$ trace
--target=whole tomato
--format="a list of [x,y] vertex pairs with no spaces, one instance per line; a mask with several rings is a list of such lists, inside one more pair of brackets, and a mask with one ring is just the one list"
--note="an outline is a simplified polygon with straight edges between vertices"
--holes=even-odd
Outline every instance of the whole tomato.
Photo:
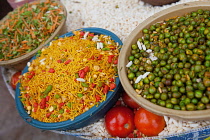
[[107,113],[105,117],[105,127],[107,131],[111,136],[123,138],[127,137],[133,131],[135,127],[134,120],[134,115],[133,111],[129,108],[124,106],[118,106],[111,108]]
[[16,88],[17,82],[18,84],[19,77],[21,74],[21,72],[19,71],[15,73],[14,73],[11,78],[10,84],[13,89],[15,90]]
[[123,92],[122,97],[124,103],[128,106],[134,109],[136,109],[140,107],[139,104],[138,104],[125,92]]
[[161,116],[154,114],[153,113],[148,111],[143,108],[138,108],[140,109],[136,111],[134,119],[135,125],[136,127],[139,131],[147,136],[157,136],[164,128],[166,124],[163,116]]

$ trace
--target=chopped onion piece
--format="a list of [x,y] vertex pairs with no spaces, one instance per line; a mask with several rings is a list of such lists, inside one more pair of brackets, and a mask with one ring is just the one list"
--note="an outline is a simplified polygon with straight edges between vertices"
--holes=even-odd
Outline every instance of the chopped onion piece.
[[142,42],[141,45],[144,51],[145,50],[146,52],[146,47]]
[[98,36],[95,36],[91,39],[94,41],[100,41],[98,38]]
[[85,79],[81,78],[76,78],[76,80],[81,82],[85,82]]
[[140,42],[138,41],[137,40],[137,45],[140,50],[142,50],[142,47]]
[[130,67],[133,63],[131,60],[126,66],[126,67]]
[[89,32],[85,32],[84,37],[84,39],[86,39],[88,34],[89,34]]
[[103,43],[100,42],[100,47],[102,50],[103,46]]
[[97,49],[100,49],[100,44],[101,43],[97,42]]
[[151,53],[152,51],[153,50],[150,49],[146,50],[147,53]]
[[139,75],[135,81],[135,83],[139,83],[141,81],[142,77],[142,75],[140,75],[140,77]]
[[147,72],[143,74],[142,78],[144,78],[148,76],[150,72]]

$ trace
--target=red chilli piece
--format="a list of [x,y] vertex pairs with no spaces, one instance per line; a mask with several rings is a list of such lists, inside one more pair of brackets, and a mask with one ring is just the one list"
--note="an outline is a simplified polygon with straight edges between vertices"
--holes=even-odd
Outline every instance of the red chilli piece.
[[86,77],[85,76],[85,71],[83,70],[79,70],[78,74],[79,72],[79,77],[82,78]]
[[115,50],[117,48],[115,46],[111,45],[108,47],[112,50]]
[[29,94],[25,94],[26,99],[27,98],[30,98]]
[[95,95],[96,102],[100,101],[101,97],[99,95]]
[[33,78],[34,75],[29,75],[27,76],[29,79]]
[[81,98],[80,103],[83,104],[84,102],[83,98],[82,100]]
[[41,109],[45,109],[45,104],[41,104],[40,107]]
[[49,118],[50,117],[52,113],[50,112],[46,114],[46,117]]
[[96,87],[96,84],[92,83],[91,86],[92,88]]
[[109,86],[108,85],[104,85],[103,89],[103,93],[106,94],[107,94],[109,90]]
[[38,107],[38,103],[35,102],[33,105],[34,108],[37,108]]
[[48,102],[50,100],[50,96],[46,96],[46,101]]
[[34,71],[30,71],[31,76],[32,75],[35,75],[35,72]]
[[50,73],[54,73],[56,71],[52,68],[50,68],[48,72]]
[[49,104],[45,104],[45,107],[49,107]]
[[93,33],[89,33],[88,36],[94,37],[94,34]]
[[46,104],[46,98],[42,98],[41,102],[39,103],[42,104]]
[[58,59],[60,60],[57,60],[58,63],[62,63],[62,60]]
[[85,32],[81,31],[80,34],[80,36],[84,36]]
[[90,56],[92,57],[87,59],[89,60],[94,60],[96,58],[93,56]]
[[87,66],[83,69],[85,73],[89,72],[89,69],[91,69]]
[[116,84],[114,83],[110,83],[109,87],[110,85],[110,90],[114,89],[115,87],[116,89]]
[[112,60],[115,55],[109,55],[108,58],[108,63],[112,63]]
[[69,113],[70,111],[71,110],[67,109],[66,112]]
[[62,105],[63,107],[65,103],[61,102],[63,103],[59,103],[59,108],[62,108]]
[[100,60],[102,60],[103,55],[99,55],[97,59]]
[[110,82],[114,82],[114,78],[110,78],[109,80]]
[[72,61],[70,59],[64,62],[65,65],[66,63],[66,65],[70,63]]
[[34,108],[33,112],[37,112],[37,109],[39,108]]
[[118,64],[118,59],[117,59],[115,60],[114,60],[113,64]]

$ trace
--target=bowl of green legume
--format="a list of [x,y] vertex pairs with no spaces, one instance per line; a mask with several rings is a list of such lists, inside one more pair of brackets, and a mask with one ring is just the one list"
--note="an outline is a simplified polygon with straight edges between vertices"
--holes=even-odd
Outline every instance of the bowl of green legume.
[[22,70],[25,66],[28,61],[34,56],[36,52],[42,48],[48,43],[62,32],[63,32],[67,13],[65,8],[61,2],[56,0],[52,1],[47,0],[47,1],[42,0],[40,1],[34,1],[29,3],[25,3],[25,4],[15,9],[11,12],[6,15],[0,22],[0,66],[4,67],[18,70]]
[[210,3],[202,1],[197,2],[191,2],[177,5],[159,12],[148,18],[136,27],[127,38],[120,52],[118,68],[121,82],[126,92],[141,106],[159,115],[164,115],[185,120],[205,120],[210,119],[210,17]]

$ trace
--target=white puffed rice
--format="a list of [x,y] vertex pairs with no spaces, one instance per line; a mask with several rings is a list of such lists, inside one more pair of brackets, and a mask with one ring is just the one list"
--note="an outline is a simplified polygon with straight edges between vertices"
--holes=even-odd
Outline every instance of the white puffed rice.
[[[67,9],[67,31],[70,31],[84,27],[98,27],[106,29],[111,31],[118,35],[123,42],[126,38],[136,26],[148,17],[162,10],[170,7],[175,5],[175,3],[169,5],[161,6],[153,6],[146,4],[142,1],[138,0],[125,0],[121,1],[105,0],[60,0]],[[163,116],[166,122],[166,126],[163,131],[158,136],[165,136],[170,134],[179,133],[193,129],[196,125],[198,129],[205,126],[210,125],[210,121],[185,121],[177,120],[167,116]],[[68,133],[74,133],[78,135],[83,134],[88,139],[100,137],[105,138],[111,137],[107,132],[104,126],[104,119],[100,119],[99,121],[95,123],[85,127],[75,130],[69,130]],[[153,54],[151,50],[146,50],[146,52],[150,53],[150,59],[155,60],[157,59]],[[177,4],[189,2],[194,1],[199,1],[197,0],[180,0]],[[53,132],[65,134],[67,132],[61,131],[55,131]],[[117,4],[119,8],[114,8]],[[43,47],[42,52],[45,50]],[[26,64],[29,66],[31,64]],[[100,18],[103,17],[103,19]]]

